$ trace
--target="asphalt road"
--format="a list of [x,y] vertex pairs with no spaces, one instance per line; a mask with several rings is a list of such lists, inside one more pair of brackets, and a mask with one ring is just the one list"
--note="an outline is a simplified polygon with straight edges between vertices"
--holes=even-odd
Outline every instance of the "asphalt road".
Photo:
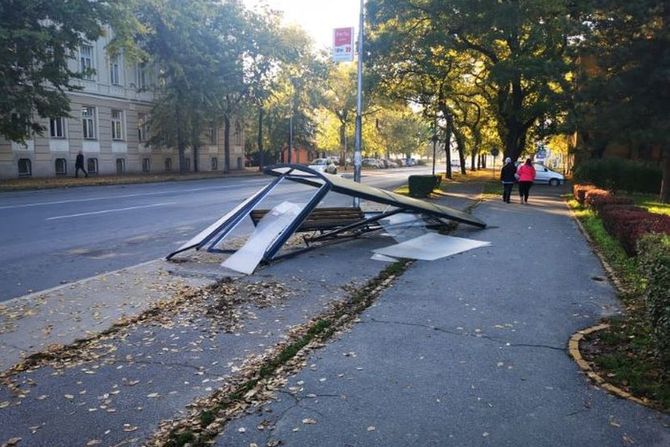
[[[236,177],[178,182],[88,187],[1,193],[0,200],[0,302],[33,292],[144,262],[164,256],[273,179],[269,177]],[[363,173],[363,182],[381,188],[392,189],[406,182],[408,175],[425,172],[427,168],[405,168]],[[313,188],[292,184],[280,185],[270,200],[277,202],[281,200],[304,201]],[[351,198],[330,193],[323,202],[332,206],[351,204]]]

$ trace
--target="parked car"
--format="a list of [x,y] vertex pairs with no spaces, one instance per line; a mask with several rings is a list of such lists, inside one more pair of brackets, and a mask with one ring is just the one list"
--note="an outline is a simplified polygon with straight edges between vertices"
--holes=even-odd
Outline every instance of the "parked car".
[[379,168],[383,167],[380,162],[379,160],[372,158],[366,158],[362,160],[362,166],[365,167]]
[[321,158],[317,158],[312,161],[308,167],[319,172],[324,172],[330,174],[337,174],[337,166],[333,163],[331,159]]
[[545,166],[539,163],[534,163],[534,167],[536,171],[535,183],[539,183],[548,184],[554,186],[558,186],[564,182],[565,180],[563,175],[549,169]]
[[392,160],[388,159],[384,159],[383,161],[386,167],[389,168],[397,168],[398,166],[398,164]]
[[406,166],[413,166],[417,165],[417,163],[416,159],[412,158],[408,158],[406,161]]

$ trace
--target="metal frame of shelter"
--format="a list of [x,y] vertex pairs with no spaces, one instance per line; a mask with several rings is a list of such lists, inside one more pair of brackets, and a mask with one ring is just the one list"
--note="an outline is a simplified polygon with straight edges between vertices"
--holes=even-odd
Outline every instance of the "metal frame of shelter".
[[[205,249],[211,252],[223,252],[216,246],[229,234],[283,181],[287,180],[315,187],[316,192],[297,215],[265,250],[262,261],[267,263],[285,256],[309,249],[309,243],[343,236],[354,237],[368,231],[374,231],[380,229],[377,221],[399,213],[416,213],[442,224],[448,224],[450,220],[485,229],[486,224],[472,215],[447,207],[404,196],[333,175],[324,174],[302,165],[283,164],[269,167],[264,170],[265,174],[277,177],[273,181],[240,204],[165,258],[169,260],[179,253],[192,249],[200,250]],[[308,247],[302,250],[297,250],[288,254],[277,256],[280,249],[299,228],[329,191],[396,207],[386,212],[367,213],[361,220],[351,224],[328,230],[322,230],[320,235],[304,239]]]

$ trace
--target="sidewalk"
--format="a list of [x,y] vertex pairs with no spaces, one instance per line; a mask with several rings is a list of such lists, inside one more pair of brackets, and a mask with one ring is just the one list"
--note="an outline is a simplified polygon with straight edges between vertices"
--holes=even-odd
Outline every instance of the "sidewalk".
[[[458,235],[492,242],[492,246],[433,262],[416,262],[363,314],[351,330],[313,353],[307,364],[269,403],[229,423],[216,442],[218,446],[283,445],[568,445],[669,445],[668,417],[611,396],[590,385],[566,353],[570,334],[617,310],[613,291],[599,266],[554,188],[536,187],[531,206],[488,201],[474,211],[490,225],[484,232],[461,229]],[[371,249],[390,243],[382,238],[370,237],[309,252],[261,269],[255,274],[202,293],[202,287],[214,283],[216,270],[211,262],[174,264],[158,261],[22,298],[23,317],[1,322],[0,343],[18,348],[0,353],[3,370],[15,362],[19,352],[35,353],[52,343],[66,343],[102,330],[122,314],[130,317],[162,300],[157,311],[140,320],[130,318],[115,330],[66,350],[53,350],[53,355],[31,358],[30,368],[5,372],[0,393],[0,443],[19,438],[18,446],[140,445],[155,432],[161,420],[179,418],[195,399],[206,398],[244,371],[249,362],[286,337],[293,328],[315,317],[378,274],[387,264],[370,260]],[[442,202],[463,209],[477,196],[477,185],[461,184]],[[547,255],[525,262],[527,252]]]
[[284,445],[363,446],[451,445],[456,446],[670,446],[670,417],[606,393],[590,384],[567,354],[567,341],[572,333],[618,311],[613,290],[597,260],[579,232],[555,188],[534,187],[530,206],[493,200],[480,205],[474,212],[490,225],[485,231],[460,231],[458,235],[491,241],[492,246],[435,262],[417,262],[360,319],[353,329],[307,359],[309,367],[292,377],[273,402],[227,425],[216,446]]

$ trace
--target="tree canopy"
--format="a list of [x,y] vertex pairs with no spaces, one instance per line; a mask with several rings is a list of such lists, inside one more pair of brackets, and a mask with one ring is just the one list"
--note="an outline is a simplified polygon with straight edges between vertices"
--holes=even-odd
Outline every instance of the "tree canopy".
[[78,89],[74,81],[87,74],[77,70],[72,70],[69,64],[82,42],[96,40],[110,29],[104,25],[113,25],[118,39],[114,44],[125,44],[127,35],[126,31],[135,24],[125,0],[110,2],[94,2],[87,0],[3,0],[0,4],[0,135],[12,141],[23,142],[33,134],[45,131],[39,119],[68,116],[70,109],[66,91]]

